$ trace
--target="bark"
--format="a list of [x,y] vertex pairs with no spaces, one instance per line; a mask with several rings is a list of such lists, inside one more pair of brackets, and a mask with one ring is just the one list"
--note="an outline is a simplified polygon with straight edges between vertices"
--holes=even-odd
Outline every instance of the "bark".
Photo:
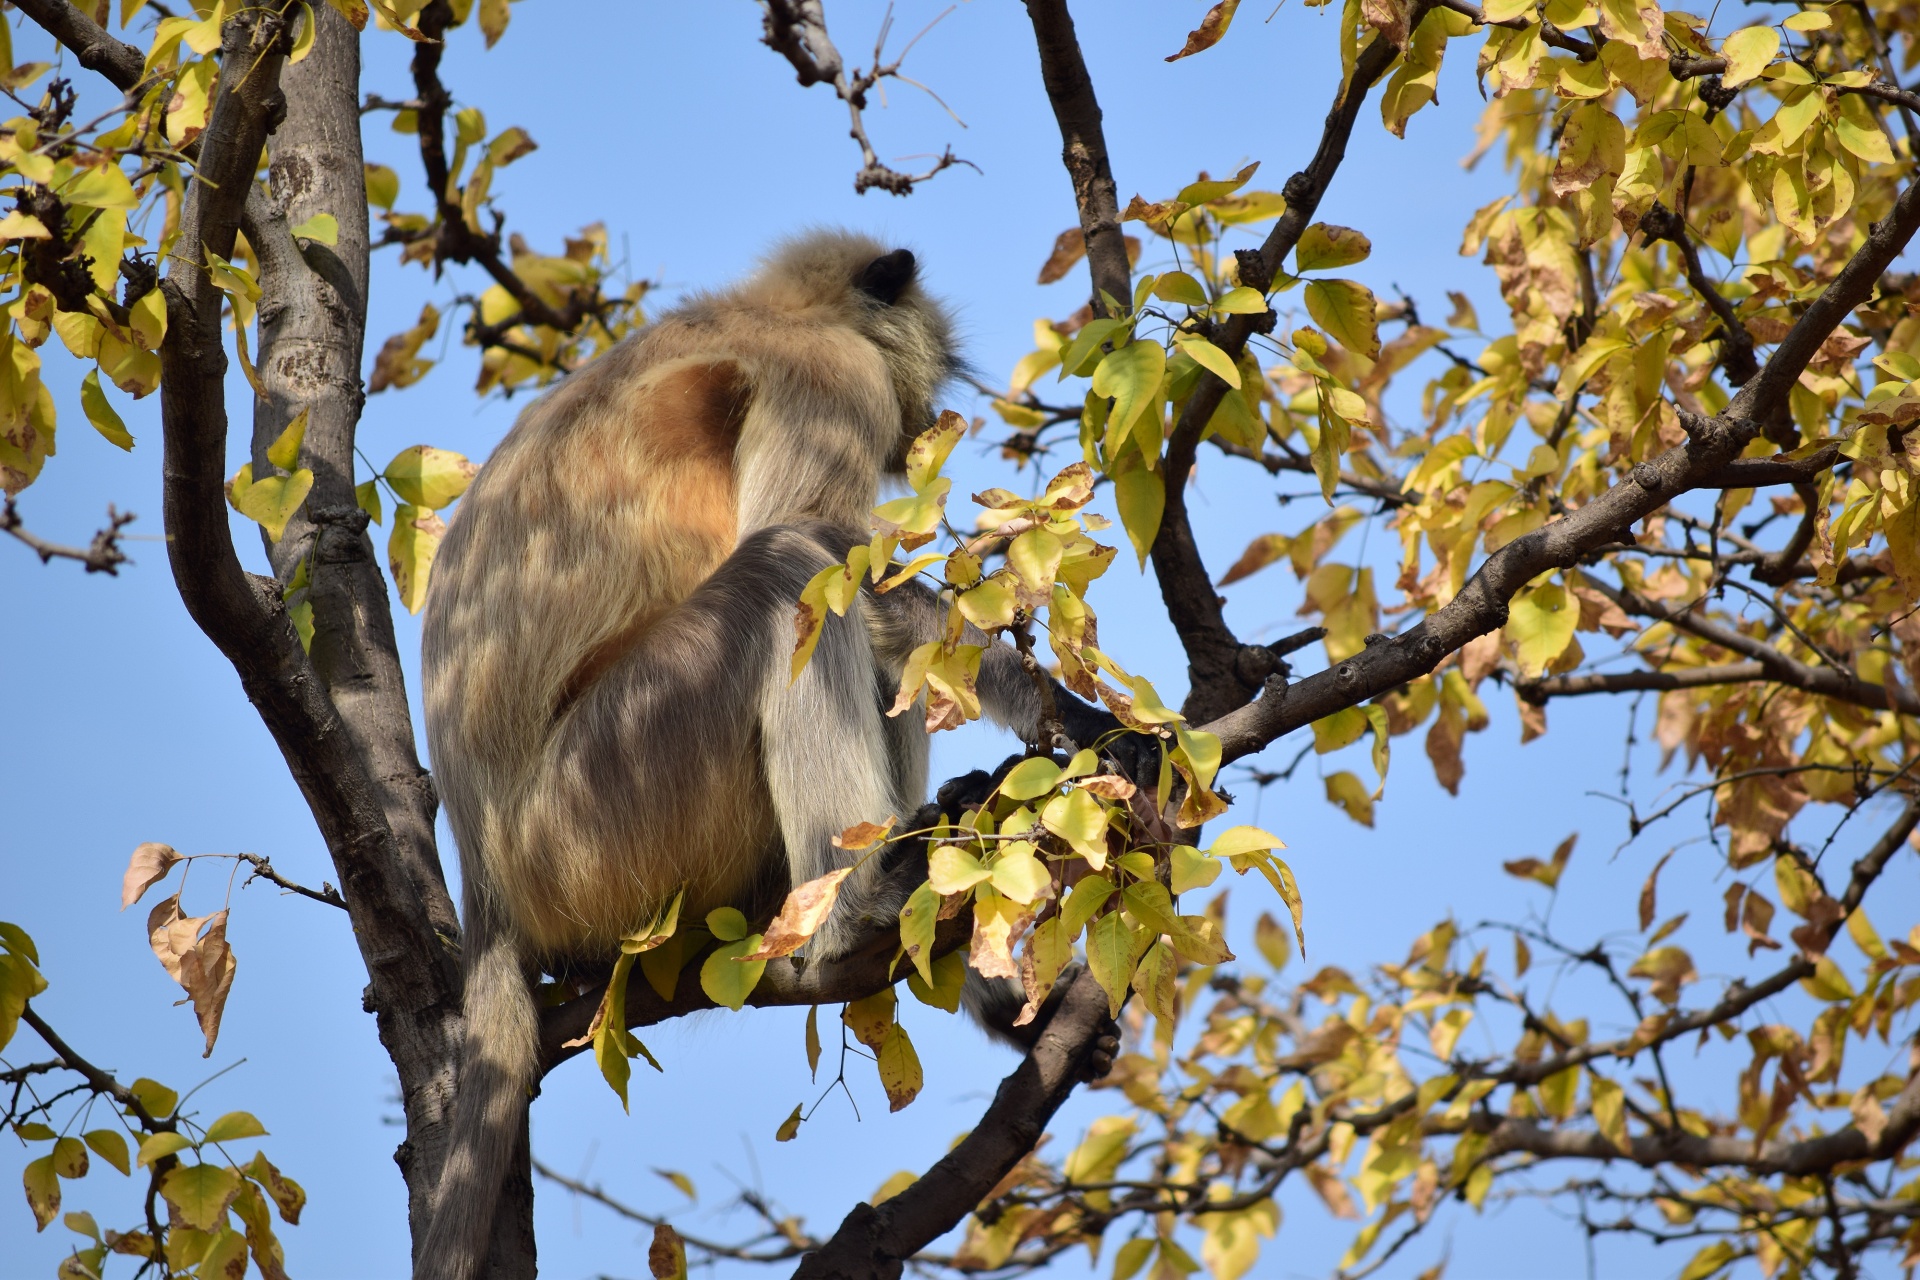
[[1109,998],[1087,971],[1081,971],[1028,1057],[1000,1085],[993,1102],[976,1127],[912,1186],[879,1206],[858,1204],[823,1247],[803,1259],[794,1280],[895,1280],[903,1274],[903,1263],[968,1215],[1037,1143],[1050,1120],[1082,1077],[1095,1042],[1108,1023]]

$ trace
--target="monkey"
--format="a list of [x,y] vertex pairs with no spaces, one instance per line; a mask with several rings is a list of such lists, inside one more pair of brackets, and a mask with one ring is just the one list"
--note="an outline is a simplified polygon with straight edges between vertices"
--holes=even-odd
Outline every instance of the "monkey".
[[[933,592],[912,584],[880,596],[868,586],[845,617],[829,617],[805,671],[790,679],[796,602],[814,574],[863,540],[882,479],[902,474],[910,441],[934,422],[934,397],[962,368],[948,311],[922,288],[914,255],[853,233],[818,230],[783,243],[741,284],[688,298],[546,392],[522,413],[456,508],[432,572],[422,629],[425,720],[432,771],[459,850],[463,878],[465,1034],[449,1151],[415,1273],[424,1280],[472,1280],[484,1263],[495,1205],[538,1067],[534,979],[574,964],[610,963],[620,941],[684,888],[683,919],[726,905],[769,913],[789,888],[853,863],[833,911],[806,946],[810,963],[835,959],[887,927],[924,874],[924,859],[847,854],[830,843],[845,828],[920,811],[927,787],[928,735],[915,714],[886,715],[911,649],[941,634],[942,614]],[[1011,645],[985,642],[978,688],[988,718],[1035,742],[1039,694]],[[966,1000],[977,1019],[1006,1031],[1022,1002],[1017,983],[969,981]],[[1090,745],[1119,722],[1054,686],[1067,737]]]

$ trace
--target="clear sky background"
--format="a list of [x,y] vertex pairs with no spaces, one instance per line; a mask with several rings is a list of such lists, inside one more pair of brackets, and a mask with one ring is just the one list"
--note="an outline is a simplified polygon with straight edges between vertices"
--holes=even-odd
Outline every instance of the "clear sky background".
[[[195,1100],[207,1117],[244,1106],[273,1131],[265,1149],[312,1196],[303,1225],[282,1235],[299,1280],[405,1275],[407,1253],[395,1078],[360,1002],[366,976],[342,913],[258,884],[232,896],[238,975],[214,1057],[145,944],[142,907],[116,913],[120,874],[135,843],[161,839],[188,853],[253,850],[309,885],[335,876],[309,815],[231,670],[183,613],[158,542],[131,542],[135,562],[112,579],[38,561],[0,541],[0,653],[9,695],[0,746],[0,914],[35,935],[53,988],[36,1004],[79,1050],[128,1078],[147,1074],[184,1089],[227,1067]],[[1024,10],[1012,0],[963,2],[914,49],[907,71],[942,94],[966,129],[915,90],[895,84],[867,123],[884,159],[955,150],[983,170],[952,169],[905,199],[850,190],[857,161],[843,106],[758,43],[759,10],[745,0],[527,0],[494,51],[471,28],[454,34],[442,74],[460,103],[484,108],[491,132],[520,123],[541,145],[493,184],[510,226],[550,252],[582,224],[603,219],[634,276],[663,282],[655,301],[737,276],[774,238],[808,223],[861,227],[915,249],[932,289],[956,304],[973,361],[996,382],[1027,349],[1034,317],[1065,317],[1083,301],[1085,269],[1049,288],[1033,282],[1055,236],[1076,220]],[[1717,924],[1719,864],[1694,816],[1629,844],[1615,790],[1626,747],[1625,704],[1555,703],[1549,737],[1522,749],[1510,698],[1487,685],[1493,727],[1470,740],[1461,797],[1437,788],[1416,736],[1400,739],[1376,829],[1361,829],[1323,801],[1320,773],[1346,767],[1371,777],[1363,754],[1312,761],[1266,792],[1242,782],[1233,821],[1257,821],[1284,837],[1306,897],[1310,968],[1398,960],[1413,937],[1443,918],[1519,920],[1547,906],[1542,891],[1500,873],[1500,860],[1545,854],[1570,831],[1583,830],[1553,921],[1576,943],[1629,929],[1638,888],[1656,858],[1681,843],[1662,880],[1663,901],[1697,900],[1685,941],[1711,985],[1737,963]],[[773,1132],[796,1102],[812,1102],[798,1010],[706,1015],[646,1034],[667,1074],[636,1073],[629,1117],[583,1058],[553,1073],[533,1111],[535,1154],[695,1233],[726,1237],[751,1225],[723,1211],[742,1186],[757,1188],[822,1234],[897,1169],[924,1169],[973,1121],[1014,1059],[959,1021],[913,1004],[904,1013],[929,1071],[921,1099],[894,1116],[865,1063],[849,1070],[860,1111],[830,1098],[793,1143],[775,1145]],[[1203,167],[1218,175],[1260,159],[1257,187],[1275,189],[1312,154],[1338,73],[1334,11],[1251,2],[1214,52],[1166,65],[1207,6],[1199,0],[1079,0],[1077,13],[1122,196],[1168,197]],[[1480,102],[1465,41],[1442,72],[1441,100],[1394,140],[1370,103],[1320,217],[1371,235],[1375,255],[1352,273],[1384,296],[1401,287],[1437,318],[1449,289],[1468,292],[1491,325],[1504,314],[1489,270],[1456,254],[1463,223],[1502,188],[1496,157],[1465,172]],[[61,451],[20,504],[31,528],[58,541],[85,542],[109,501],[141,513],[135,534],[160,533],[157,401],[122,406],[140,446],[124,455],[87,428],[75,392],[80,370],[44,347],[62,411]],[[1540,1205],[1520,1201],[1476,1216],[1461,1206],[1381,1274],[1410,1278],[1450,1251],[1453,1277],[1674,1275],[1687,1256],[1601,1239],[1589,1263],[1579,1230]],[[484,458],[524,402],[475,399],[473,352],[455,342],[429,345],[446,362],[415,389],[370,397],[359,438],[375,461],[424,442]],[[543,1275],[642,1277],[645,1233],[542,1185],[537,1216]],[[1151,583],[1123,554],[1096,594],[1105,646],[1177,701],[1185,669]],[[1217,575],[1257,533],[1297,527],[1312,516],[1276,508],[1272,480],[1207,459],[1193,501],[1203,551]],[[1255,1274],[1291,1277],[1329,1274],[1355,1225],[1332,1222],[1303,1183],[1282,1192],[1285,1225]],[[477,272],[440,281],[377,258],[368,355],[433,301],[480,289]],[[1299,585],[1277,567],[1230,589],[1229,620],[1243,635],[1273,638],[1299,626]],[[38,1237],[16,1190],[0,1190],[0,1277],[49,1274],[69,1238],[57,1225]],[[830,0],[829,21],[848,60],[865,64],[886,6],[873,0]],[[408,97],[404,40],[368,33],[364,91]],[[1623,1013],[1543,963],[1527,986],[1609,1029]],[[126,1226],[135,1199],[110,1170],[66,1188],[69,1204]],[[402,209],[423,205],[413,143],[372,120],[368,154],[402,173]],[[938,742],[935,777],[999,759],[1009,744],[973,730]],[[1083,1090],[1055,1121],[1056,1147],[1119,1099]],[[958,483],[1018,483],[983,440],[960,461]],[[1258,880],[1233,885],[1234,937],[1276,904]],[[226,866],[195,869],[186,904],[196,914],[221,905]],[[1904,934],[1917,905],[1910,861],[1887,888],[1902,908],[1880,924]],[[947,6],[900,0],[892,49]],[[400,646],[416,691],[418,620],[399,615]],[[1632,756],[1639,795],[1664,786],[1644,745]],[[1369,527],[1367,559],[1381,564],[1398,553],[1391,531]],[[0,1188],[18,1187],[20,1148],[0,1141]],[[235,537],[253,568],[264,567],[254,526],[236,520]],[[651,1170],[684,1170],[700,1191],[692,1203]],[[1306,739],[1296,734],[1255,763],[1282,768]],[[1310,479],[1282,477],[1278,491],[1306,494]],[[238,423],[227,470],[246,458]],[[9,1056],[34,1056],[25,1031]],[[968,391],[952,407],[986,412]]]

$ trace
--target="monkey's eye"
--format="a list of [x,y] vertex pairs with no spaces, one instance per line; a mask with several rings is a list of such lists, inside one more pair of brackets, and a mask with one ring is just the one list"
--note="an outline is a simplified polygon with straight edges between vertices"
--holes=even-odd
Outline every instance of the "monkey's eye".
[[855,283],[859,290],[880,302],[889,305],[894,304],[914,278],[916,265],[915,258],[909,250],[899,249],[876,258],[864,267]]

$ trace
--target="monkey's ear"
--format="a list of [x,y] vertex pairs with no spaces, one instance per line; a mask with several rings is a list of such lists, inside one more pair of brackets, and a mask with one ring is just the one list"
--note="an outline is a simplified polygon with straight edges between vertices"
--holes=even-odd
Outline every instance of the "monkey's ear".
[[864,267],[855,283],[859,290],[882,303],[890,305],[895,303],[915,277],[916,263],[912,252],[900,248],[876,258]]

